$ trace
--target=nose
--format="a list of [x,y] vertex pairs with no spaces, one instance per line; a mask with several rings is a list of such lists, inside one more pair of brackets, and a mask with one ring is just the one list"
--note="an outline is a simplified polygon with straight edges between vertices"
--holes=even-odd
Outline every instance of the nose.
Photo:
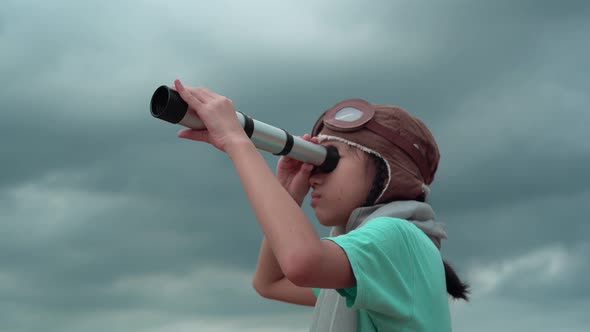
[[320,171],[318,167],[314,167],[309,178],[309,183],[312,188],[314,188],[321,183],[321,180],[322,176],[324,173]]

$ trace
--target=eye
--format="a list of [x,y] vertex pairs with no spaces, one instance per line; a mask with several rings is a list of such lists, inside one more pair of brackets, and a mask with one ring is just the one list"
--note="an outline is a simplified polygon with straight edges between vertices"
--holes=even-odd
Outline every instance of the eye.
[[339,153],[339,154],[341,153],[341,149],[336,145],[332,144],[327,144],[326,147],[331,147],[336,148],[336,149]]
[[313,175],[317,174],[321,172],[320,168],[318,166],[314,166],[311,172],[311,175]]

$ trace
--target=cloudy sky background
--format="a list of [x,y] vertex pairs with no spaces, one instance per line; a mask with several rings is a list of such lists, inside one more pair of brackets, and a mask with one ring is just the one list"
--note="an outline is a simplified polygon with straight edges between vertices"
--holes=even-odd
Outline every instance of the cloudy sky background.
[[[176,138],[178,127],[150,117],[148,102],[155,88],[179,78],[192,85],[203,85],[231,98],[239,110],[298,135],[308,132],[319,113],[343,98],[360,97],[375,102],[401,105],[424,120],[437,138],[442,156],[431,199],[439,220],[447,225],[449,235],[442,252],[474,289],[471,303],[451,303],[454,331],[587,331],[590,324],[590,239],[590,176],[590,110],[590,4],[586,1],[301,1],[65,1],[2,0],[0,18],[0,331],[124,331],[128,332],[193,331],[307,331],[312,309],[260,299],[250,285],[262,236],[228,157],[212,147]],[[263,153],[273,169],[277,157]],[[304,210],[313,218],[307,199]]]

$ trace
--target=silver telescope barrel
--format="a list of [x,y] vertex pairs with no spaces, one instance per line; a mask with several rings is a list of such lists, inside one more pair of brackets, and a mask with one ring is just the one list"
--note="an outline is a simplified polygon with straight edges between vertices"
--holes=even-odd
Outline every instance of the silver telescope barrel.
[[[296,137],[284,130],[253,119],[240,112],[236,112],[238,119],[248,136],[257,148],[278,155],[284,155],[297,160],[315,165],[324,172],[331,172],[337,165],[339,158],[338,150],[332,146],[325,147]],[[167,86],[163,85],[155,90],[150,103],[150,108],[152,116],[171,123],[178,124],[194,129],[206,129],[204,125],[195,112],[188,112],[188,105],[180,96],[177,91],[173,90]]]

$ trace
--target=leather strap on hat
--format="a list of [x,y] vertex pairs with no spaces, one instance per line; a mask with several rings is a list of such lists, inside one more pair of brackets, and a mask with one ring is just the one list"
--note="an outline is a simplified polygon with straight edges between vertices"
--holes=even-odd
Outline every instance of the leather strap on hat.
[[431,174],[429,170],[427,161],[420,151],[420,147],[416,144],[413,144],[406,139],[397,131],[393,131],[381,125],[375,121],[369,121],[364,127],[383,137],[393,144],[402,149],[416,164],[424,180],[427,184],[432,182]]

